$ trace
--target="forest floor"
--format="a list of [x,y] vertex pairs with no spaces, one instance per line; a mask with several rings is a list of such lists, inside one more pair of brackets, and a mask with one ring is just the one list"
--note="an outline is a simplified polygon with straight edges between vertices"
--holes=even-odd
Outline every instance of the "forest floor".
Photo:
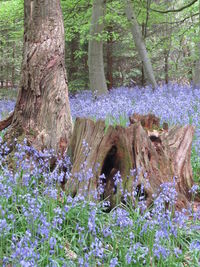
[[[120,204],[108,214],[105,209],[108,204],[105,200],[97,203],[92,201],[85,196],[77,196],[73,199],[61,191],[59,184],[62,180],[64,175],[60,170],[59,166],[63,164],[67,167],[67,175],[70,175],[70,165],[69,158],[65,158],[63,162],[58,161],[58,167],[51,171],[49,169],[50,152],[38,153],[32,149],[32,155],[29,160],[24,158],[27,152],[31,150],[25,145],[16,145],[17,150],[14,156],[16,171],[9,170],[4,156],[6,149],[6,144],[0,146],[0,265],[7,266],[73,266],[162,266],[200,266],[200,210],[193,202],[187,210],[174,211],[174,202],[177,196],[173,183],[167,183],[162,185],[159,192],[155,197],[153,206],[147,208],[144,199],[138,196],[137,192],[133,190],[130,203],[126,206]],[[194,90],[189,86],[184,86],[172,84],[168,87],[164,86],[159,88],[154,92],[149,88],[135,88],[131,89],[122,87],[111,91],[107,96],[95,99],[89,91],[80,92],[70,96],[70,102],[73,121],[77,117],[90,117],[95,120],[100,119],[105,119],[107,124],[119,124],[125,127],[129,122],[128,117],[135,112],[140,114],[153,113],[170,125],[179,124],[193,124],[196,128],[191,160],[193,169],[194,179],[197,184],[191,189],[194,196],[199,191],[200,173],[200,90]],[[0,94],[0,119],[4,117],[15,108],[15,96],[11,99]],[[169,210],[165,209],[166,200],[169,204]],[[85,180],[89,174],[85,172]]]

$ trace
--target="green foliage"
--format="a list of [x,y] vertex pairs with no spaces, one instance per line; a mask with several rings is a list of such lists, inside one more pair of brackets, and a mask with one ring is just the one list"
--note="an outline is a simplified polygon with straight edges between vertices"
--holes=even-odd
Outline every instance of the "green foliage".
[[106,116],[105,123],[105,133],[106,133],[110,125],[114,126],[115,128],[118,125],[124,127],[124,128],[128,126],[127,125],[129,121],[126,115],[127,114],[120,114],[117,118],[113,116],[110,114]]
[[195,149],[196,148],[192,148],[191,159],[192,168],[193,172],[193,178],[196,183],[200,184],[200,159]]
[[[86,199],[82,200],[74,197],[74,199],[62,192],[59,186],[55,181],[55,176],[51,177],[51,173],[45,172],[45,177],[39,170],[35,171],[26,169],[23,163],[17,160],[19,167],[14,176],[5,177],[9,174],[0,169],[1,185],[1,191],[4,187],[4,194],[0,194],[0,219],[2,230],[0,233],[0,259],[6,259],[6,263],[12,265],[21,266],[21,263],[27,263],[34,262],[33,266],[51,266],[52,262],[58,266],[64,266],[64,263],[70,267],[80,266],[81,261],[86,262],[88,267],[91,267],[97,264],[101,266],[110,267],[113,259],[117,258],[118,262],[118,266],[124,267],[133,266],[156,266],[160,267],[165,266],[198,266],[199,258],[199,248],[191,249],[191,243],[198,243],[200,236],[199,229],[199,221],[194,219],[187,220],[180,216],[179,223],[184,225],[177,226],[173,217],[167,218],[170,212],[165,214],[165,209],[160,216],[160,221],[153,219],[156,213],[152,211],[153,207],[142,212],[140,206],[142,202],[138,199],[135,203],[128,201],[126,206],[121,204],[109,213],[105,213],[105,202],[94,203]],[[162,245],[160,251],[155,252],[155,241],[157,237]],[[165,250],[170,252],[165,259]],[[131,265],[127,263],[131,258]],[[148,219],[152,216],[151,220]]]
[[12,0],[0,2],[0,61],[0,81],[11,81],[14,85],[19,79],[20,69],[21,63],[22,47],[23,25],[23,0]]
[[[146,32],[145,43],[154,68],[157,80],[162,80],[166,77],[165,68],[164,56],[168,54],[168,64],[169,68],[168,73],[170,80],[183,81],[187,82],[192,80],[192,71],[195,61],[199,58],[197,46],[199,39],[199,20],[198,15],[199,9],[198,2],[180,12],[162,14],[152,10],[164,10],[182,7],[185,2],[180,0],[176,1],[151,1],[150,10],[147,10],[147,0],[140,1],[133,1],[133,7],[142,32]],[[113,64],[111,69],[114,80],[114,86],[125,85],[129,86],[135,84],[140,84],[142,79],[142,66],[133,42],[128,22],[124,13],[124,1],[115,0],[113,1],[106,1],[106,8],[104,17],[100,19],[104,21],[105,28],[101,35],[96,36],[95,39],[104,41],[104,49],[105,73],[107,73],[108,66],[107,57],[107,48],[112,45],[112,58]],[[66,65],[68,73],[69,85],[70,90],[78,90],[88,88],[88,69],[87,62],[88,42],[91,37],[89,33],[90,27],[93,1],[79,0],[61,0],[65,29],[66,51]],[[20,68],[21,64],[23,25],[23,0],[0,1],[0,80],[19,81]]]
[[1,89],[0,90],[0,100],[3,99],[11,99],[15,100],[17,96],[17,90],[8,88],[3,88]]

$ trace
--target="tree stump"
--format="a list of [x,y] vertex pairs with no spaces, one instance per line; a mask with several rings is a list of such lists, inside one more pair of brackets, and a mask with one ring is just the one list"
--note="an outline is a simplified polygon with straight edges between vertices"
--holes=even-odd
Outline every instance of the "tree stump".
[[69,151],[72,163],[72,177],[67,181],[65,189],[71,191],[73,195],[79,193],[94,194],[101,182],[100,175],[105,174],[104,185],[105,189],[103,194],[98,197],[108,198],[113,208],[119,200],[123,200],[121,193],[114,180],[116,175],[120,171],[123,190],[131,193],[134,188],[139,191],[142,185],[144,188],[144,196],[148,205],[152,202],[152,198],[153,194],[157,193],[162,183],[173,181],[175,176],[176,189],[178,193],[177,203],[177,207],[182,207],[186,206],[191,196],[189,192],[193,184],[191,162],[190,163],[191,152],[191,148],[194,132],[194,127],[190,125],[184,126],[175,126],[169,129],[166,122],[161,128],[159,119],[151,114],[144,116],[135,114],[130,118],[130,125],[126,128],[119,126],[114,127],[110,126],[106,129],[105,121],[100,120],[95,123],[92,119],[77,118],[75,123]]

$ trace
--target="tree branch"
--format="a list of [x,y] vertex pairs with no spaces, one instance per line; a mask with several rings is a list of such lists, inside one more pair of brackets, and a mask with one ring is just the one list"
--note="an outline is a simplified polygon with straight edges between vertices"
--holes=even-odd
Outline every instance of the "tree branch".
[[180,24],[193,17],[200,15],[199,11],[198,13],[195,13],[187,17],[186,17],[183,19],[179,21],[169,22],[161,22],[158,24]]
[[165,14],[166,13],[179,12],[191,6],[199,0],[193,0],[193,1],[184,6],[181,7],[177,9],[167,10],[160,10],[152,9],[153,8],[149,9],[154,12]]

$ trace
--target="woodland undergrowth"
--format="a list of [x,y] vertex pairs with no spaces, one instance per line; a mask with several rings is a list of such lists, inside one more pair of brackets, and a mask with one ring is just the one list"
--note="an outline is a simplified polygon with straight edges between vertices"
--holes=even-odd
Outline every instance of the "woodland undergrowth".
[[[142,190],[139,194],[133,184],[133,192],[128,196],[121,186],[121,178],[119,174],[115,178],[115,184],[128,200],[126,205],[120,204],[108,213],[109,201],[98,199],[99,192],[103,192],[102,182],[99,186],[95,201],[84,195],[78,195],[73,198],[62,190],[60,185],[65,177],[67,180],[70,176],[71,163],[67,156],[62,160],[57,160],[56,167],[51,171],[49,163],[53,156],[53,151],[47,151],[39,152],[28,146],[25,139],[23,144],[18,144],[16,139],[14,157],[15,169],[8,168],[7,157],[9,150],[4,142],[0,147],[0,266],[10,266],[111,266],[200,266],[200,211],[193,201],[188,209],[177,211],[173,208],[177,197],[174,182],[162,184],[158,192],[154,196],[154,204],[147,208]],[[196,127],[196,133],[191,156],[194,176],[196,183],[191,190],[194,198],[199,192],[200,157],[199,133],[200,92],[187,87],[174,85],[170,88],[159,88],[154,94],[150,90],[135,88],[136,89],[121,88],[113,91],[105,98],[93,98],[89,92],[77,93],[70,98],[73,118],[80,115],[82,109],[82,116],[91,116],[95,119],[104,118],[108,124],[120,122],[122,126],[126,126],[128,116],[133,112],[144,113],[152,112],[171,125],[193,123]],[[0,100],[0,113],[2,117],[12,110],[14,105],[13,101]],[[89,179],[87,173],[85,171],[85,179]],[[139,170],[129,170],[135,173]]]

